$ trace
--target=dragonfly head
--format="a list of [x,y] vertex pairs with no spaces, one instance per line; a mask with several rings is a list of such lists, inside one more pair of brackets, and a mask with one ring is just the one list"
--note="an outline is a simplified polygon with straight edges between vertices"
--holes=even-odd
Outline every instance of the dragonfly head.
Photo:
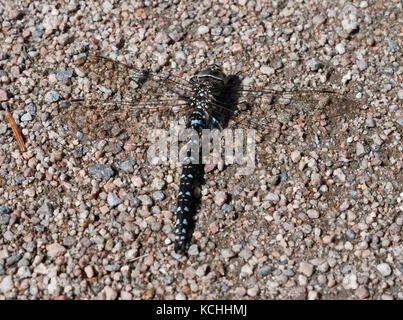
[[220,66],[216,64],[211,64],[205,69],[201,71],[197,74],[197,78],[199,79],[203,79],[207,78],[217,80],[225,84],[227,83],[227,77]]

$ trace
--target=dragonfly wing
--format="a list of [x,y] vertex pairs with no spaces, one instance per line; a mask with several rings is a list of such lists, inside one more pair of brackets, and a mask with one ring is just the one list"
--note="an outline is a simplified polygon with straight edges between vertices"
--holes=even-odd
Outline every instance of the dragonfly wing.
[[165,128],[169,127],[168,119],[175,119],[181,117],[186,109],[186,102],[177,100],[141,101],[120,101],[96,99],[75,99],[73,100],[61,101],[58,105],[54,104],[52,111],[52,115],[57,126],[68,134],[78,138],[83,142],[88,143],[92,141],[119,137],[124,140],[130,137],[145,137],[147,132],[153,128]]
[[160,74],[156,75],[144,69],[135,68],[128,65],[105,57],[93,55],[90,55],[77,61],[76,65],[79,68],[108,89],[113,92],[120,92],[121,96],[138,99],[141,92],[143,100],[152,100],[158,97],[170,97],[189,96],[191,89],[190,83],[184,80],[169,74]]

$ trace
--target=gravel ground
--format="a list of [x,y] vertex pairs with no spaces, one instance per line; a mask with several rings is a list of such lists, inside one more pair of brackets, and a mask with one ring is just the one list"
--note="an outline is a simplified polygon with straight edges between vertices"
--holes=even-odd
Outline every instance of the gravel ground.
[[[402,186],[402,128],[403,124],[402,49],[402,1],[309,1],[304,3],[291,1],[176,1],[172,4],[155,1],[54,1],[4,1],[0,2],[1,41],[0,62],[0,102],[11,109],[26,141],[27,152],[21,154],[1,108],[0,118],[0,299],[403,299]],[[145,161],[145,128],[162,120],[157,113],[132,124],[132,135],[85,141],[81,135],[69,135],[52,111],[58,99],[89,95],[91,88],[89,80],[74,68],[74,62],[84,54],[96,51],[115,59],[157,71],[174,72],[186,79],[209,63],[220,62],[227,73],[241,72],[244,83],[269,88],[333,88],[359,101],[360,105],[347,103],[333,106],[328,115],[338,109],[339,116],[318,124],[307,118],[306,127],[278,127],[277,133],[261,139],[257,146],[258,169],[252,175],[239,177],[237,166],[219,166],[207,174],[200,188],[201,204],[196,215],[196,226],[187,257],[173,254],[173,227],[180,166],[153,166]],[[309,135],[310,128],[319,134]]]

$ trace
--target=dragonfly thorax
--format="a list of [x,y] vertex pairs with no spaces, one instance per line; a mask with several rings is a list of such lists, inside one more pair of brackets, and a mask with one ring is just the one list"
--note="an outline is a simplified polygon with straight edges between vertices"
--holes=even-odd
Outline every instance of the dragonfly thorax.
[[212,64],[205,69],[201,71],[195,76],[190,79],[190,81],[193,85],[193,91],[195,96],[199,99],[207,101],[210,98],[216,98],[222,94],[223,89],[226,85],[228,81],[227,77],[222,70],[220,66],[216,64]]

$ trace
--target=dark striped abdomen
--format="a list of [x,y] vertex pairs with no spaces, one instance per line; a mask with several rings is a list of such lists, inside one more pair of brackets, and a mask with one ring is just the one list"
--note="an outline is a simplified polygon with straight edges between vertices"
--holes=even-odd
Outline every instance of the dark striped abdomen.
[[[180,182],[177,207],[177,217],[175,225],[175,239],[174,248],[176,253],[184,253],[186,247],[187,235],[189,231],[189,227],[194,209],[194,186],[195,180],[199,173],[200,163],[200,152],[199,139],[195,139],[193,136],[187,145],[187,152],[184,160]],[[205,127],[205,122],[202,116],[202,113],[196,109],[191,116],[190,127],[196,131],[200,136],[201,130]],[[193,158],[192,150],[197,151],[196,155],[198,159]]]

